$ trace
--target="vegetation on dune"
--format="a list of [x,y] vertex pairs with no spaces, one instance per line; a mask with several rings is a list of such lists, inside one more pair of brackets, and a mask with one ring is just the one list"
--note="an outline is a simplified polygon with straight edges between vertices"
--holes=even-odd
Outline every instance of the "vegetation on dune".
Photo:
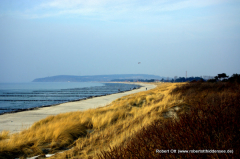
[[64,150],[70,149],[61,153],[58,153],[50,158],[140,158],[147,157],[157,158],[161,157],[176,158],[192,158],[195,154],[166,154],[156,153],[156,149],[180,149],[185,150],[196,149],[216,149],[225,150],[230,149],[234,150],[234,154],[200,154],[204,157],[220,158],[225,157],[229,158],[239,155],[239,121],[238,117],[240,102],[240,85],[236,83],[228,83],[220,82],[216,83],[202,82],[197,82],[193,83],[161,83],[154,89],[126,96],[118,99],[104,107],[83,111],[60,114],[55,116],[50,116],[34,124],[28,129],[16,134],[11,135],[5,131],[0,134],[0,156],[4,158],[10,158],[31,156],[41,154],[44,158],[44,154],[53,153]]
[[8,139],[10,134],[9,131],[2,131],[0,134],[0,141],[6,139]]
[[[183,100],[186,105],[190,106],[188,113],[178,114],[177,120],[157,120],[150,125],[145,127],[140,131],[124,145],[112,148],[108,151],[103,151],[97,156],[100,158],[197,158],[238,158],[239,154],[240,140],[240,125],[239,121],[240,107],[240,84],[234,83],[236,84],[219,82],[220,83],[206,83],[199,82],[195,83],[190,83],[176,88],[170,93],[173,95],[179,94],[178,98]],[[180,153],[182,150],[226,150],[225,153]],[[161,150],[169,150],[162,154]],[[175,153],[171,153],[170,150],[176,150]]]
[[[93,110],[94,118],[92,118],[97,120],[94,122],[92,128],[94,131],[85,138],[80,138],[75,141],[73,149],[57,155],[53,156],[53,158],[79,158],[96,157],[97,154],[104,150],[108,150],[109,146],[113,147],[121,145],[127,142],[131,138],[140,130],[145,126],[148,125],[157,119],[162,118],[162,111],[169,107],[172,102],[172,98],[168,97],[169,92],[177,85],[175,84],[163,84],[155,89],[123,97],[116,100],[109,105],[109,106]],[[98,109],[98,113],[94,112]]]

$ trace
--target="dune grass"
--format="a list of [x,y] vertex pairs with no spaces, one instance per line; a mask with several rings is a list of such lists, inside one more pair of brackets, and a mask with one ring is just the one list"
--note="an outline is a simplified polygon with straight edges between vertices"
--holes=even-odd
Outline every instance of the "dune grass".
[[[54,156],[53,158],[84,158],[93,157],[95,158],[97,154],[104,150],[108,150],[109,146],[113,147],[121,145],[125,143],[140,130],[145,126],[150,124],[159,119],[164,119],[162,111],[163,112],[181,101],[176,101],[174,97],[169,94],[171,90],[180,84],[173,84],[167,83],[161,85],[154,89],[126,96],[118,99],[113,102],[108,106],[94,110],[88,110],[93,111],[94,116],[92,118],[92,130],[95,130],[90,134],[88,134],[86,138],[80,138],[74,142],[74,148],[64,153],[59,154]],[[87,113],[87,115],[91,113]]]
[[107,106],[95,109],[91,109],[84,111],[65,113],[54,116],[50,116],[33,124],[30,128],[23,130],[22,132],[11,135],[5,131],[0,134],[0,153],[3,158],[9,158],[20,157],[24,158],[28,156],[32,156],[41,154],[43,156],[48,153],[54,153],[71,148],[70,150],[57,154],[51,158],[67,158],[71,157],[76,158],[94,157],[103,150],[106,150],[110,147],[119,146],[127,141],[137,132],[145,126],[150,124],[157,119],[164,119],[163,114],[169,108],[183,102],[179,99],[178,95],[170,95],[170,93],[178,84],[165,83],[160,85],[154,89],[126,96],[116,100]]
[[[187,104],[189,110],[181,114],[179,112],[177,120],[168,119],[164,120],[159,119],[139,131],[124,145],[112,147],[107,151],[103,151],[97,156],[100,158],[178,158],[182,159],[189,158],[239,158],[240,152],[240,124],[239,120],[240,108],[240,85],[236,83],[235,84],[222,82],[214,83],[189,83],[176,88],[170,93],[173,95],[178,95],[178,98],[183,100],[185,106]],[[181,150],[216,150],[221,153],[181,153]],[[169,150],[167,153],[161,153],[160,150]],[[165,113],[173,111],[174,106]],[[175,150],[172,154],[170,150]],[[220,150],[227,151],[224,153]]]
[[0,134],[0,141],[6,139],[8,139],[10,134],[10,132],[8,131],[2,131]]

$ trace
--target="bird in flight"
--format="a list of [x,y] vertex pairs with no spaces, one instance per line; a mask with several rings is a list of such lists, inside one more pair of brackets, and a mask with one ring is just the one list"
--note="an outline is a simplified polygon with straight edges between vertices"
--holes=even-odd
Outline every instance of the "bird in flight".
[[141,64],[141,62],[138,62],[138,64]]

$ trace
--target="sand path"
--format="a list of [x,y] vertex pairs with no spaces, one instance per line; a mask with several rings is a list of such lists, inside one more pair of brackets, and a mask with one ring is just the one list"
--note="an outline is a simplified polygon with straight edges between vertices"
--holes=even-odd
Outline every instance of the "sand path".
[[86,110],[91,108],[95,108],[99,107],[104,106],[121,97],[124,96],[134,93],[140,92],[142,91],[146,91],[146,87],[148,90],[156,87],[156,85],[139,83],[135,83],[144,86],[139,89],[134,90],[126,92],[109,95],[106,96],[96,97],[90,99],[73,102],[64,103],[57,105],[49,107],[45,107],[34,110],[25,111],[14,113],[0,115],[0,132],[4,130],[8,130],[12,133],[19,132],[24,129],[29,127],[35,122],[45,118],[50,115],[56,115],[62,113],[70,112],[75,111],[81,111]]

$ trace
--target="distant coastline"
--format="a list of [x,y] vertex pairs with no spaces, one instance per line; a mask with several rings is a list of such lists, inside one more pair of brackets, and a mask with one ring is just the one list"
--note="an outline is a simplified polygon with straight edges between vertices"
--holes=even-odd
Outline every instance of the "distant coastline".
[[164,78],[159,76],[154,75],[142,74],[118,74],[116,75],[101,75],[83,76],[63,75],[51,76],[50,77],[38,78],[37,78],[32,81],[33,82],[110,82],[117,79],[121,80],[128,79],[156,79],[158,80]]

